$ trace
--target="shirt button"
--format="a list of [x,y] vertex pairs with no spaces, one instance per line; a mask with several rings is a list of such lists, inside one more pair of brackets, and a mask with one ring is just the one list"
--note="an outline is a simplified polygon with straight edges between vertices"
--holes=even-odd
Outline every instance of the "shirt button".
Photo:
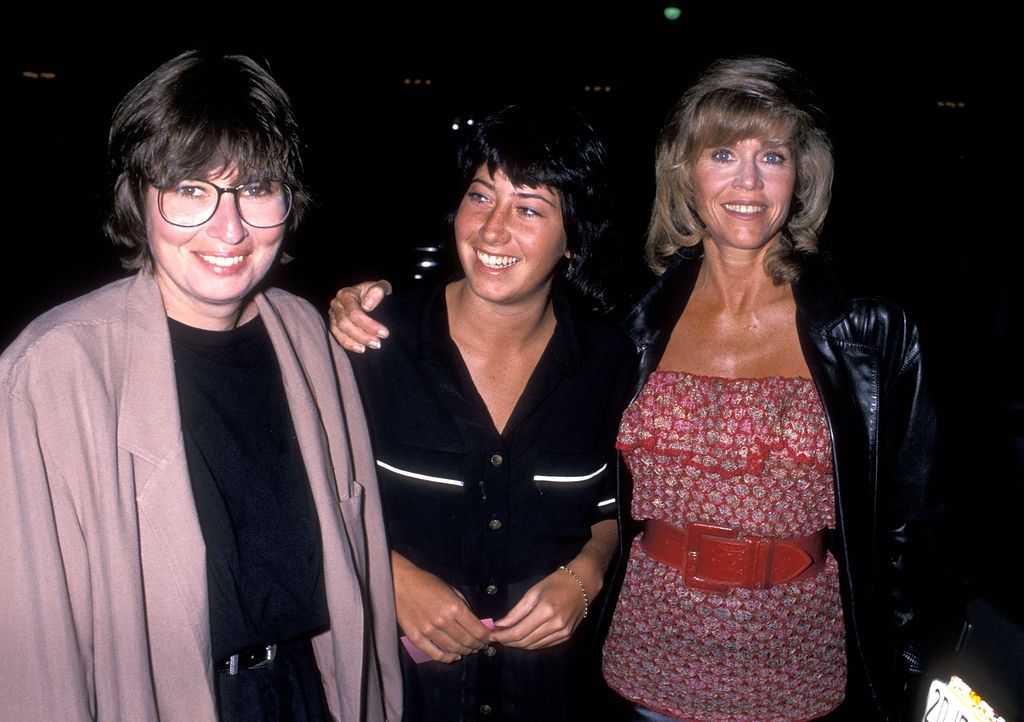
[[502,455],[496,453],[491,456],[490,460],[491,464],[495,466],[499,466],[503,463],[503,459]]
[[491,705],[484,704],[479,707],[480,713],[484,715],[490,715],[492,711]]
[[495,595],[498,590],[497,586],[493,584],[490,584],[485,587],[485,593],[488,595]]
[[499,519],[493,519],[487,524],[491,530],[497,530],[501,528],[502,524]]
[[483,649],[484,654],[488,657],[493,657],[497,652],[496,647],[489,645]]

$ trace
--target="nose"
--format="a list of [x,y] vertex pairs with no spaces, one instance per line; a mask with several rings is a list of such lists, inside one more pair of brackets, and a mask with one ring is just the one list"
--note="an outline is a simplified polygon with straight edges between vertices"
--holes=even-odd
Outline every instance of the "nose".
[[224,193],[213,216],[207,223],[207,231],[210,236],[230,245],[235,245],[242,242],[247,236],[249,232],[247,228],[239,215],[234,194]]
[[480,230],[481,235],[488,244],[501,244],[507,241],[509,237],[508,228],[508,209],[499,205],[497,205],[489,211],[483,220],[483,224]]
[[745,159],[740,161],[734,181],[734,186],[743,189],[756,190],[763,188],[763,179],[756,160],[747,160]]

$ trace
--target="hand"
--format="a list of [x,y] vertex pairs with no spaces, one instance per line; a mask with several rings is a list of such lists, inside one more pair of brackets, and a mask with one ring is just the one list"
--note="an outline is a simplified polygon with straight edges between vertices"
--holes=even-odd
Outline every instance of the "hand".
[[490,636],[491,641],[507,646],[533,650],[553,646],[569,639],[584,617],[586,610],[586,603],[578,583],[572,575],[560,569],[555,571],[530,588],[504,618],[495,621],[495,631]]
[[368,348],[380,349],[381,339],[388,337],[388,329],[374,320],[366,313],[377,307],[384,297],[392,292],[391,284],[385,280],[366,282],[340,289],[330,304],[328,315],[331,333],[346,350],[362,353]]
[[392,564],[398,622],[403,632],[413,644],[435,661],[450,663],[459,660],[463,655],[475,653],[487,645],[490,632],[470,609],[461,593],[436,576],[423,570],[398,553],[392,551]]

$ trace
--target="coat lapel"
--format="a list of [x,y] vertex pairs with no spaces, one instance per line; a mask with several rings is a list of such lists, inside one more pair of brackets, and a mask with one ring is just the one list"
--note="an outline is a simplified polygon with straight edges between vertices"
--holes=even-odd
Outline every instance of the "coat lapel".
[[182,652],[198,654],[209,664],[210,652],[209,621],[204,542],[197,516],[184,451],[168,325],[159,290],[151,274],[142,271],[134,278],[127,296],[127,345],[126,370],[118,426],[118,446],[127,453],[119,464],[131,463],[135,480],[142,560],[146,575],[146,596],[154,646],[161,646],[162,622],[170,629],[181,629],[182,609],[192,631],[191,639],[166,639],[165,644],[178,644]]
[[323,680],[335,680],[335,695],[328,687],[327,692],[332,711],[340,711],[340,719],[362,719],[361,695],[354,691],[364,689],[363,672],[369,635],[365,625],[365,602],[359,580],[366,577],[365,543],[363,539],[361,488],[355,483],[344,415],[338,403],[339,390],[336,382],[319,394],[311,379],[335,377],[326,332],[319,323],[283,323],[290,309],[278,309],[271,299],[261,293],[256,300],[278,359],[293,422],[318,515],[321,533],[331,632],[314,641]]

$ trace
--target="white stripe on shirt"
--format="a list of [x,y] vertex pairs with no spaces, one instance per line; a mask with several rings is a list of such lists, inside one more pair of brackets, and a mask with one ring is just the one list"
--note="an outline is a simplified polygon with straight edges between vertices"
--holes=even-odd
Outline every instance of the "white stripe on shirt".
[[599,475],[607,468],[608,464],[606,462],[601,468],[589,474],[581,476],[563,476],[541,475],[535,475],[533,478],[534,481],[544,481],[564,483],[586,481]]
[[418,473],[397,468],[377,459],[376,464],[380,467],[402,476],[438,483],[463,487],[465,482],[458,480],[431,476]]

